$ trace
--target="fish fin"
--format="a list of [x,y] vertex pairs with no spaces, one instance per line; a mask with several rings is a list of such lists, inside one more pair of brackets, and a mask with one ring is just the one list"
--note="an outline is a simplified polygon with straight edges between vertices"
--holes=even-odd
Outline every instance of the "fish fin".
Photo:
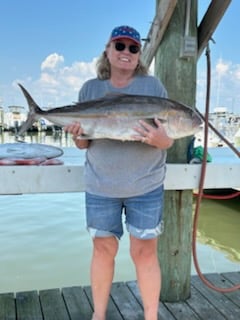
[[18,136],[22,136],[32,125],[37,118],[37,113],[41,113],[42,111],[35,101],[33,99],[26,89],[20,84],[18,82],[18,84],[22,91],[27,101],[29,107],[29,111],[26,122],[24,122],[20,129],[18,133]]
[[[103,97],[96,99],[88,101],[89,103],[97,101],[100,101],[111,100],[111,99],[120,97],[129,96],[128,94],[115,92],[110,92],[106,93]],[[73,102],[74,105],[78,105],[82,103],[78,101],[77,102]],[[89,106],[92,107],[92,105]]]
[[127,94],[115,92],[107,92],[109,93],[105,93],[107,94],[102,97],[105,99],[110,99],[120,97],[127,96]]
[[24,133],[32,126],[35,121],[35,115],[29,114],[26,121],[22,124],[20,128],[18,133],[17,134],[17,141],[19,141],[19,137],[23,136]]

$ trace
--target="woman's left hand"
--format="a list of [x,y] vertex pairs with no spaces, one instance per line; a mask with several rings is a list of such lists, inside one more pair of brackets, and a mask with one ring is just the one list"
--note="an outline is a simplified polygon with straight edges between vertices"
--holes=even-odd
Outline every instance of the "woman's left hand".
[[172,146],[172,145],[174,141],[172,138],[168,137],[164,128],[161,122],[156,118],[154,120],[156,126],[155,127],[142,120],[139,121],[140,125],[141,126],[135,127],[134,126],[134,130],[138,133],[138,135],[134,135],[133,137],[135,141],[139,141],[161,149],[167,149]]

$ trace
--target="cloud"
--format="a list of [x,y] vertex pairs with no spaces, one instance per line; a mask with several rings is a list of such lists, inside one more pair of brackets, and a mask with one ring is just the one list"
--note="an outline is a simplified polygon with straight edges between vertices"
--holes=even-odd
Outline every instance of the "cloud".
[[38,95],[44,105],[45,106],[51,105],[52,106],[61,106],[67,104],[69,104],[73,101],[77,101],[78,93],[83,83],[87,80],[91,78],[96,77],[96,64],[97,58],[93,58],[90,62],[77,61],[68,66],[64,64],[64,57],[56,53],[52,53],[47,57],[44,60],[41,64],[39,78],[32,82],[31,85],[33,88],[33,92],[36,91]]
[[228,62],[225,62],[221,59],[219,59],[216,65],[216,73],[219,75],[224,75],[228,73],[231,66],[232,65]]
[[90,62],[74,62],[71,66],[65,67],[61,69],[58,75],[58,78],[61,83],[66,85],[67,87],[71,88],[75,91],[78,91],[82,85],[85,81],[91,78],[96,77],[96,58],[95,58]]
[[64,58],[63,56],[56,53],[52,53],[54,54],[51,54],[43,61],[41,65],[41,69],[42,71],[47,70],[56,71],[64,62]]
[[[223,107],[227,108],[229,112],[240,113],[240,64],[235,64],[230,61],[226,61],[221,58],[216,61],[215,65],[212,66],[211,71],[210,96],[210,109],[212,113],[216,107]],[[205,107],[206,91],[207,87],[206,78],[206,67],[201,66],[198,71],[197,82],[197,107],[202,111]]]
[[[23,84],[37,102],[43,107],[51,106],[55,107],[69,104],[77,100],[79,91],[84,82],[89,79],[96,77],[96,64],[97,58],[94,58],[90,61],[75,61],[69,65],[65,64],[64,56],[57,53],[52,53],[43,60],[39,67],[39,75],[35,79],[29,76],[23,79],[17,81]],[[228,108],[229,111],[240,113],[240,64],[235,64],[230,61],[226,61],[223,59],[219,59],[212,65],[211,74],[210,110],[220,106]],[[206,64],[202,59],[198,64],[197,83],[196,106],[200,111],[204,112],[207,86],[206,81]],[[26,106],[26,102],[14,80],[13,86],[17,93],[17,95],[21,100],[21,102],[13,101]],[[153,73],[154,67],[154,63],[151,64],[151,73]],[[2,91],[7,93],[8,89]]]
[[41,73],[39,81],[41,84],[49,86],[56,86],[58,83],[57,78],[52,75],[46,72],[42,72],[44,73]]
[[236,65],[235,69],[234,67],[233,76],[235,77],[236,81],[240,81],[240,65]]

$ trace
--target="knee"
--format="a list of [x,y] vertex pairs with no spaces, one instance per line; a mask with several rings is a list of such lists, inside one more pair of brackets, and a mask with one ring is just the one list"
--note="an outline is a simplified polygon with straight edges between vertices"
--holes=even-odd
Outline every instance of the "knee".
[[152,262],[152,261],[157,259],[157,247],[155,242],[155,238],[154,240],[143,240],[133,241],[135,242],[131,244],[130,251],[131,257],[133,261],[135,264],[144,263],[144,264],[147,263]]
[[118,240],[113,237],[109,238],[96,238],[93,240],[94,246],[94,253],[95,257],[106,259],[114,259],[117,253],[118,249]]

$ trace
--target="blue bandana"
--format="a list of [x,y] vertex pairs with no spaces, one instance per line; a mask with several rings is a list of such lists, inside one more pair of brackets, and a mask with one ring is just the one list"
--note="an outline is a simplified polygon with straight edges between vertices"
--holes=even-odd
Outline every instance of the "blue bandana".
[[138,44],[141,45],[141,38],[139,32],[133,28],[129,26],[120,26],[115,28],[114,28],[112,32],[110,37],[110,41],[116,40],[122,38],[127,38],[132,40]]

